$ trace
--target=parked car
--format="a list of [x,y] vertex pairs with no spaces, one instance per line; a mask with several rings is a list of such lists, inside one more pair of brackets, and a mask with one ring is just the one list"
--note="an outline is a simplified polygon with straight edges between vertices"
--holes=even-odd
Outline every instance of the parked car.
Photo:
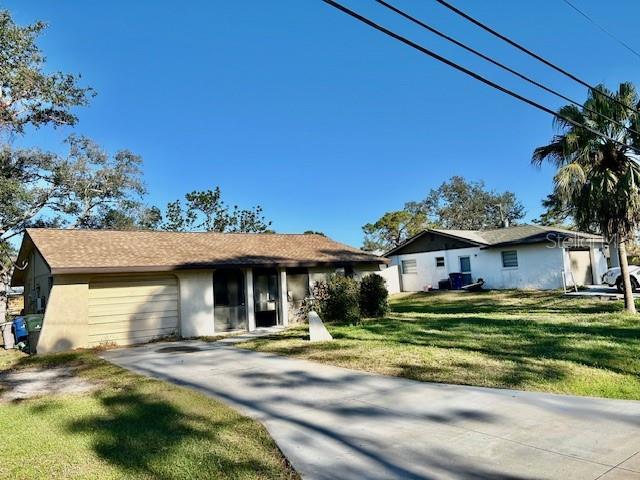
[[[619,267],[615,267],[607,270],[602,278],[602,282],[610,286],[616,286],[619,292],[623,291],[622,279]],[[633,265],[629,265],[629,270],[631,283],[633,291],[640,291],[640,266]]]

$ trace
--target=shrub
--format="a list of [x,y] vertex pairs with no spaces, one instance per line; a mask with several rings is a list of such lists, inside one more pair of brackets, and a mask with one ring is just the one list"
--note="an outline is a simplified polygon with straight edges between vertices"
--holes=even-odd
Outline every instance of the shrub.
[[316,310],[323,319],[350,323],[354,323],[358,322],[360,318],[359,297],[359,285],[356,280],[344,276],[332,274],[328,278],[326,282],[315,282],[313,289],[313,293],[316,300]]
[[382,317],[388,312],[388,293],[384,279],[380,276],[375,274],[371,274],[364,277],[360,283],[359,294],[359,304],[362,315],[366,317]]

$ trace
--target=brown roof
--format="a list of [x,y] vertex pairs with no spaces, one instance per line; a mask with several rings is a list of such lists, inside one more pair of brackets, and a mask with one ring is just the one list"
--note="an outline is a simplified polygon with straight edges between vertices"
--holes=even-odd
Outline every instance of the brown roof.
[[48,264],[53,274],[72,273],[154,271],[227,266],[303,266],[335,265],[367,262],[384,263],[386,259],[334,241],[321,235],[309,234],[214,233],[210,232],[185,233],[179,232],[44,229],[27,229],[20,255],[25,255],[25,244],[32,242]]

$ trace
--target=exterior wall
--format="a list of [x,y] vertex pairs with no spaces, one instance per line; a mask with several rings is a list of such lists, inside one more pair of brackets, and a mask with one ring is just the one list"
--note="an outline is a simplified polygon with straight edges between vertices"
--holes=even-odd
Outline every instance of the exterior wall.
[[[47,293],[49,298],[37,349],[39,354],[78,348],[86,348],[89,344],[88,326],[89,310],[89,285],[91,280],[95,280],[97,276],[56,275],[50,293],[48,289],[48,270],[39,276],[46,279]],[[172,273],[178,278],[179,300],[179,323],[180,335],[184,338],[214,335],[214,305],[213,270],[191,270]],[[255,329],[255,320],[253,312],[253,274],[251,269],[245,269],[246,300],[248,315],[247,321],[249,330]],[[328,274],[335,272],[335,268],[315,268],[309,270],[310,286],[317,280],[325,280]],[[286,276],[286,269],[280,268],[279,275],[281,305],[287,305]],[[289,323],[288,311],[285,307],[280,313],[283,325]],[[363,275],[375,268],[366,265],[358,270],[358,275]],[[166,276],[168,272],[159,272],[148,277]],[[128,277],[122,274],[121,278]]]
[[385,269],[379,271],[373,272],[382,277],[385,281],[388,293],[391,294],[395,294],[401,292],[400,283],[399,267],[396,265],[392,265]]
[[[608,262],[604,246],[600,247],[590,247],[591,266],[594,284],[598,285],[602,284],[602,277],[608,268]],[[564,249],[563,256],[563,262],[566,273],[571,272],[571,265],[569,255],[569,249]],[[566,287],[574,286],[571,275],[566,274]],[[617,259],[617,250],[615,253]]]
[[309,269],[309,279],[310,287],[312,287],[316,282],[321,281],[326,281],[328,275],[335,272],[335,268],[319,267],[313,267]]
[[[485,282],[485,287],[491,289],[555,289],[563,287],[562,272],[565,267],[565,250],[560,247],[548,248],[548,244],[537,244],[533,245],[521,245],[490,249],[482,249],[478,247],[394,256],[390,260],[401,268],[401,260],[416,259],[417,274],[400,274],[402,291],[422,291],[428,284],[437,289],[439,280],[449,278],[449,273],[460,272],[459,256],[469,256],[471,261],[471,273],[474,281],[481,277]],[[501,251],[517,250],[518,267],[503,269]],[[596,249],[597,260],[594,264],[594,270],[599,271],[607,263],[603,253]],[[435,257],[445,257],[445,266],[437,269],[435,261]]]
[[[25,313],[42,313],[50,296],[50,282],[51,274],[49,268],[39,252],[34,249],[31,254],[28,261],[27,271],[25,275],[24,296],[24,303]],[[41,302],[42,308],[38,310],[37,299],[42,298]]]
[[[521,245],[497,249],[488,249],[483,251],[480,256],[478,275],[485,280],[487,288],[504,289],[512,288],[523,289],[536,289],[545,290],[562,288],[563,248],[548,248],[547,244],[537,244],[535,245]],[[503,269],[501,251],[517,250],[518,267]]]
[[[459,257],[464,256],[469,256],[471,260],[471,268],[474,281],[479,275],[477,258],[481,250],[479,247],[469,247],[450,250],[444,250],[395,256],[391,258],[392,265],[397,265],[400,273],[400,281],[401,291],[408,292],[424,291],[427,286],[437,289],[439,280],[449,279],[449,273],[459,272],[460,268],[459,261]],[[412,259],[416,260],[417,274],[404,274],[402,271],[402,260],[410,260]],[[445,261],[445,267],[436,267],[436,257],[444,257]]]
[[594,283],[598,285],[602,284],[602,278],[604,274],[608,269],[608,260],[607,255],[608,253],[603,245],[603,247],[596,247],[591,249],[593,274],[594,278]]
[[354,278],[360,279],[365,276],[371,273],[376,273],[380,272],[381,268],[379,264],[374,263],[370,264],[364,264],[360,265],[354,269]]
[[215,334],[214,325],[214,300],[213,277],[213,270],[191,270],[187,271],[177,272],[180,296],[179,304],[180,316],[180,337],[187,338],[201,336],[211,336]]
[[57,276],[50,294],[37,347],[37,353],[47,353],[85,347],[88,345],[88,292],[89,278],[85,276]]

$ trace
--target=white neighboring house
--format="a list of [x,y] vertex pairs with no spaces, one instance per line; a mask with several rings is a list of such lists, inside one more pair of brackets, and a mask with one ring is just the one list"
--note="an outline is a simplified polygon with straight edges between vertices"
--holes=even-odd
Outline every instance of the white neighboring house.
[[392,264],[399,266],[401,290],[407,292],[422,291],[431,288],[438,289],[439,281],[449,279],[450,273],[463,273],[463,284],[470,284],[482,278],[489,289],[556,289],[564,286],[600,284],[602,275],[607,271],[608,246],[602,237],[595,235],[556,228],[533,225],[523,225],[483,231],[430,229],[421,232],[385,254]]

